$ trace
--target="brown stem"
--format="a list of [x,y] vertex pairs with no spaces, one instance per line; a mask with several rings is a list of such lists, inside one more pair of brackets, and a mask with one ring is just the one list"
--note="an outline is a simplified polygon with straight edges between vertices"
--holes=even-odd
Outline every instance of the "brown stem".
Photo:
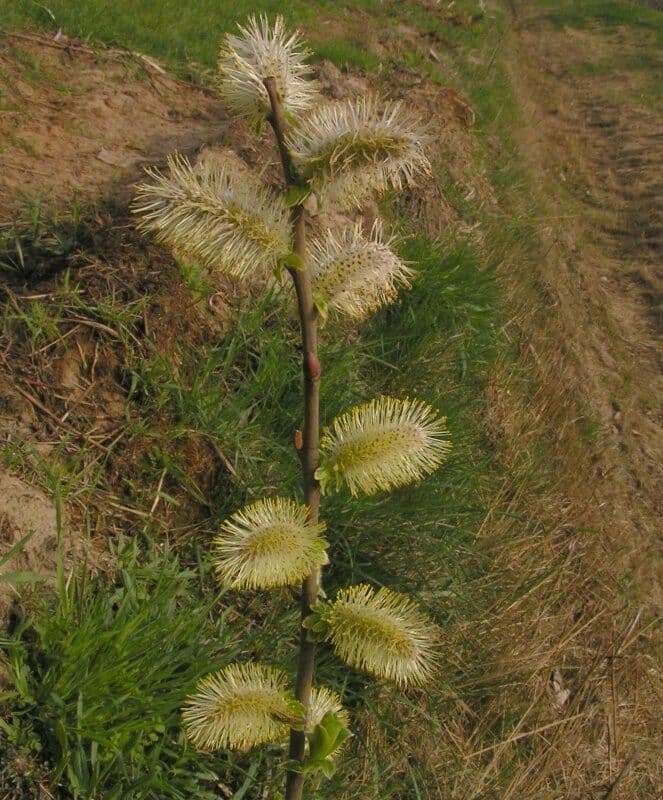
[[[304,500],[309,510],[309,519],[314,523],[318,521],[320,494],[320,488],[315,476],[319,461],[319,391],[321,370],[317,352],[317,311],[313,299],[309,269],[289,269],[295,286],[302,339],[303,359],[304,420],[299,453],[302,465]],[[276,138],[287,187],[298,185],[298,178],[285,142],[286,120],[274,78],[267,78],[264,82],[270,101],[272,111],[270,122]],[[309,705],[315,665],[315,644],[308,639],[307,630],[301,625],[295,696],[307,709]],[[292,207],[293,250],[304,263],[306,251],[305,228],[305,211],[303,205],[297,204]],[[320,584],[320,572],[317,568],[303,581],[301,593],[301,622],[310,614],[312,605],[317,601]],[[301,800],[304,782],[304,774],[290,770],[287,775],[285,800]],[[291,729],[289,759],[302,763],[305,755],[305,732]]]

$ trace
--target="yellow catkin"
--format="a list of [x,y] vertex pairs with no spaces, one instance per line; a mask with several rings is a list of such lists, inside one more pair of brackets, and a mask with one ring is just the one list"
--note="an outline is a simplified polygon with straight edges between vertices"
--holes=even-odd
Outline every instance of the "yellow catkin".
[[366,583],[340,590],[333,602],[324,610],[323,617],[328,627],[328,636],[338,656],[349,665],[401,686],[420,685],[426,682],[434,670],[436,645],[439,637],[437,629],[409,597],[384,588],[376,591]]
[[237,589],[266,588],[297,584],[314,569],[327,563],[326,541],[321,535],[325,529],[324,523],[312,524],[308,519],[308,508],[285,498],[266,498],[258,501],[236,512],[223,523],[213,542],[213,563],[218,581],[224,587]]
[[335,490],[345,483],[353,495],[360,493],[371,494],[383,490],[388,490],[417,481],[437,468],[446,458],[451,448],[451,444],[445,422],[431,407],[422,401],[407,398],[400,399],[383,396],[354,408],[335,419],[331,427],[325,431],[321,440],[322,459],[317,475],[324,491]]
[[256,663],[230,664],[218,672],[209,675],[200,680],[193,695],[187,698],[182,714],[186,735],[195,747],[203,751],[230,750],[244,751],[263,743],[282,741],[287,734],[288,726],[303,724],[303,709],[288,691],[288,677],[282,670]]

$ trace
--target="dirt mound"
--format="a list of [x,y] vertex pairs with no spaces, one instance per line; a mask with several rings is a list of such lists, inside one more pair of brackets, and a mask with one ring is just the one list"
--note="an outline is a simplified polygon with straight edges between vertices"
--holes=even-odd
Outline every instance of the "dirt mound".
[[0,192],[3,197],[0,222],[8,220],[23,200],[46,199],[51,207],[58,203],[69,209],[73,203],[113,194],[127,198],[129,185],[144,164],[160,160],[165,153],[176,150],[187,152],[220,137],[224,124],[223,108],[212,92],[176,80],[148,58],[126,52],[89,48],[60,36],[58,41],[35,35],[12,34],[0,40],[0,155]]

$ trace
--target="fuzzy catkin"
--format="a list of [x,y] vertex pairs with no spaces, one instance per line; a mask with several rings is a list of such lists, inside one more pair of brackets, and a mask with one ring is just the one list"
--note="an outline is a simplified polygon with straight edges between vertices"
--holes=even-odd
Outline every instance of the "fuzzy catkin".
[[213,564],[218,581],[222,586],[237,589],[267,588],[297,584],[313,570],[327,563],[326,547],[327,543],[321,536],[325,529],[324,523],[311,523],[308,519],[308,508],[285,498],[266,498],[258,501],[234,513],[222,524],[219,532],[213,541]]
[[360,221],[336,234],[332,229],[312,240],[308,250],[314,298],[323,309],[360,321],[383,306],[393,302],[398,297],[398,288],[409,286],[414,272],[394,251],[395,237],[385,237],[382,222],[376,221],[367,237],[363,232]]
[[389,189],[400,190],[415,183],[416,177],[430,173],[430,163],[424,151],[427,134],[421,122],[399,102],[381,104],[376,96],[367,96],[329,103],[313,110],[289,136],[288,144],[294,154],[298,167],[314,191],[320,195],[323,201],[333,203],[340,208],[357,206],[370,195],[383,193]]
[[152,169],[146,171],[152,181],[139,185],[132,209],[140,218],[139,227],[155,234],[157,240],[169,245],[177,252],[197,261],[204,266],[242,279],[251,273],[269,276],[276,268],[279,260],[290,251],[290,233],[288,209],[282,198],[272,192],[250,173],[240,172],[234,165],[213,160],[192,166],[184,156],[170,156],[167,163],[168,174]]
[[420,685],[427,681],[434,669],[437,629],[408,597],[383,587],[376,591],[366,583],[341,589],[334,600],[321,615],[328,627],[328,636],[338,656],[349,665],[401,686]]
[[222,44],[218,59],[219,75],[218,84],[220,93],[230,110],[238,116],[247,118],[251,123],[258,123],[267,117],[271,111],[269,98],[263,81],[269,77],[274,78],[279,97],[286,113],[292,115],[299,115],[311,106],[317,95],[317,84],[308,78],[311,69],[305,61],[311,53],[303,46],[298,32],[290,34],[286,32],[283,17],[279,15],[271,26],[265,15],[250,17],[246,26],[238,26],[239,34],[228,34]]
[[303,708],[289,693],[287,673],[279,669],[255,663],[230,664],[218,672],[206,676],[198,682],[194,694],[187,698],[182,714],[186,735],[196,748],[205,751],[227,749],[244,751],[263,743],[281,741],[287,733],[288,726],[303,724]]
[[345,483],[353,496],[359,493],[370,494],[403,486],[418,480],[438,467],[452,448],[445,422],[429,405],[420,400],[391,398],[382,396],[354,408],[335,419],[331,427],[326,430],[321,439],[321,465],[316,474],[324,491],[335,490]]

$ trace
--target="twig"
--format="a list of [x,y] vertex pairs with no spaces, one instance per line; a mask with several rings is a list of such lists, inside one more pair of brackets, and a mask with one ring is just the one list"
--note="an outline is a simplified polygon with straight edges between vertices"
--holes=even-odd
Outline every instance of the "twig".
[[[304,497],[309,519],[313,524],[318,521],[320,490],[315,474],[319,461],[319,391],[321,370],[317,350],[317,310],[313,300],[310,275],[308,269],[289,269],[296,291],[302,341],[303,361],[304,423],[302,429],[302,446],[299,451],[302,464]],[[303,581],[301,593],[301,624],[295,695],[306,709],[309,705],[315,666],[315,643],[310,641],[303,623],[318,599],[320,587],[320,570],[316,569]],[[285,141],[287,123],[274,78],[269,77],[264,80],[272,111],[269,120],[274,132],[281,160],[286,187],[298,186],[298,177]],[[291,219],[295,254],[304,262],[306,257],[305,211],[302,203],[292,206]],[[290,769],[287,774],[285,800],[301,800],[305,775]],[[290,736],[289,759],[300,763],[304,761],[306,738],[304,731],[291,729]]]
[[585,711],[572,716],[553,722],[529,731],[522,732],[492,745],[469,754],[466,758],[471,758],[507,745],[529,736],[531,736],[552,728],[557,727],[578,718],[585,716]]
[[13,388],[33,405],[45,414],[61,428],[74,436],[82,439],[92,445],[100,449],[109,454],[108,448],[100,444],[74,428],[66,424],[54,413],[44,405],[34,396],[15,383]]
[[625,776],[637,761],[640,752],[640,748],[636,748],[626,762],[616,778],[609,788],[602,800],[609,800],[616,795],[615,793],[619,785]]
[[149,513],[150,518],[154,513],[161,498],[161,493],[166,474],[167,474],[167,468],[163,468],[157,487],[154,500]]
[[2,32],[7,37],[31,42],[61,50],[68,50],[72,49],[92,55],[96,55],[95,51],[89,48],[74,43],[68,40],[66,43],[61,43],[54,40],[49,40],[45,38],[16,32]]
[[232,476],[235,478],[237,477],[237,472],[223,451],[210,435],[210,443],[219,460]]

